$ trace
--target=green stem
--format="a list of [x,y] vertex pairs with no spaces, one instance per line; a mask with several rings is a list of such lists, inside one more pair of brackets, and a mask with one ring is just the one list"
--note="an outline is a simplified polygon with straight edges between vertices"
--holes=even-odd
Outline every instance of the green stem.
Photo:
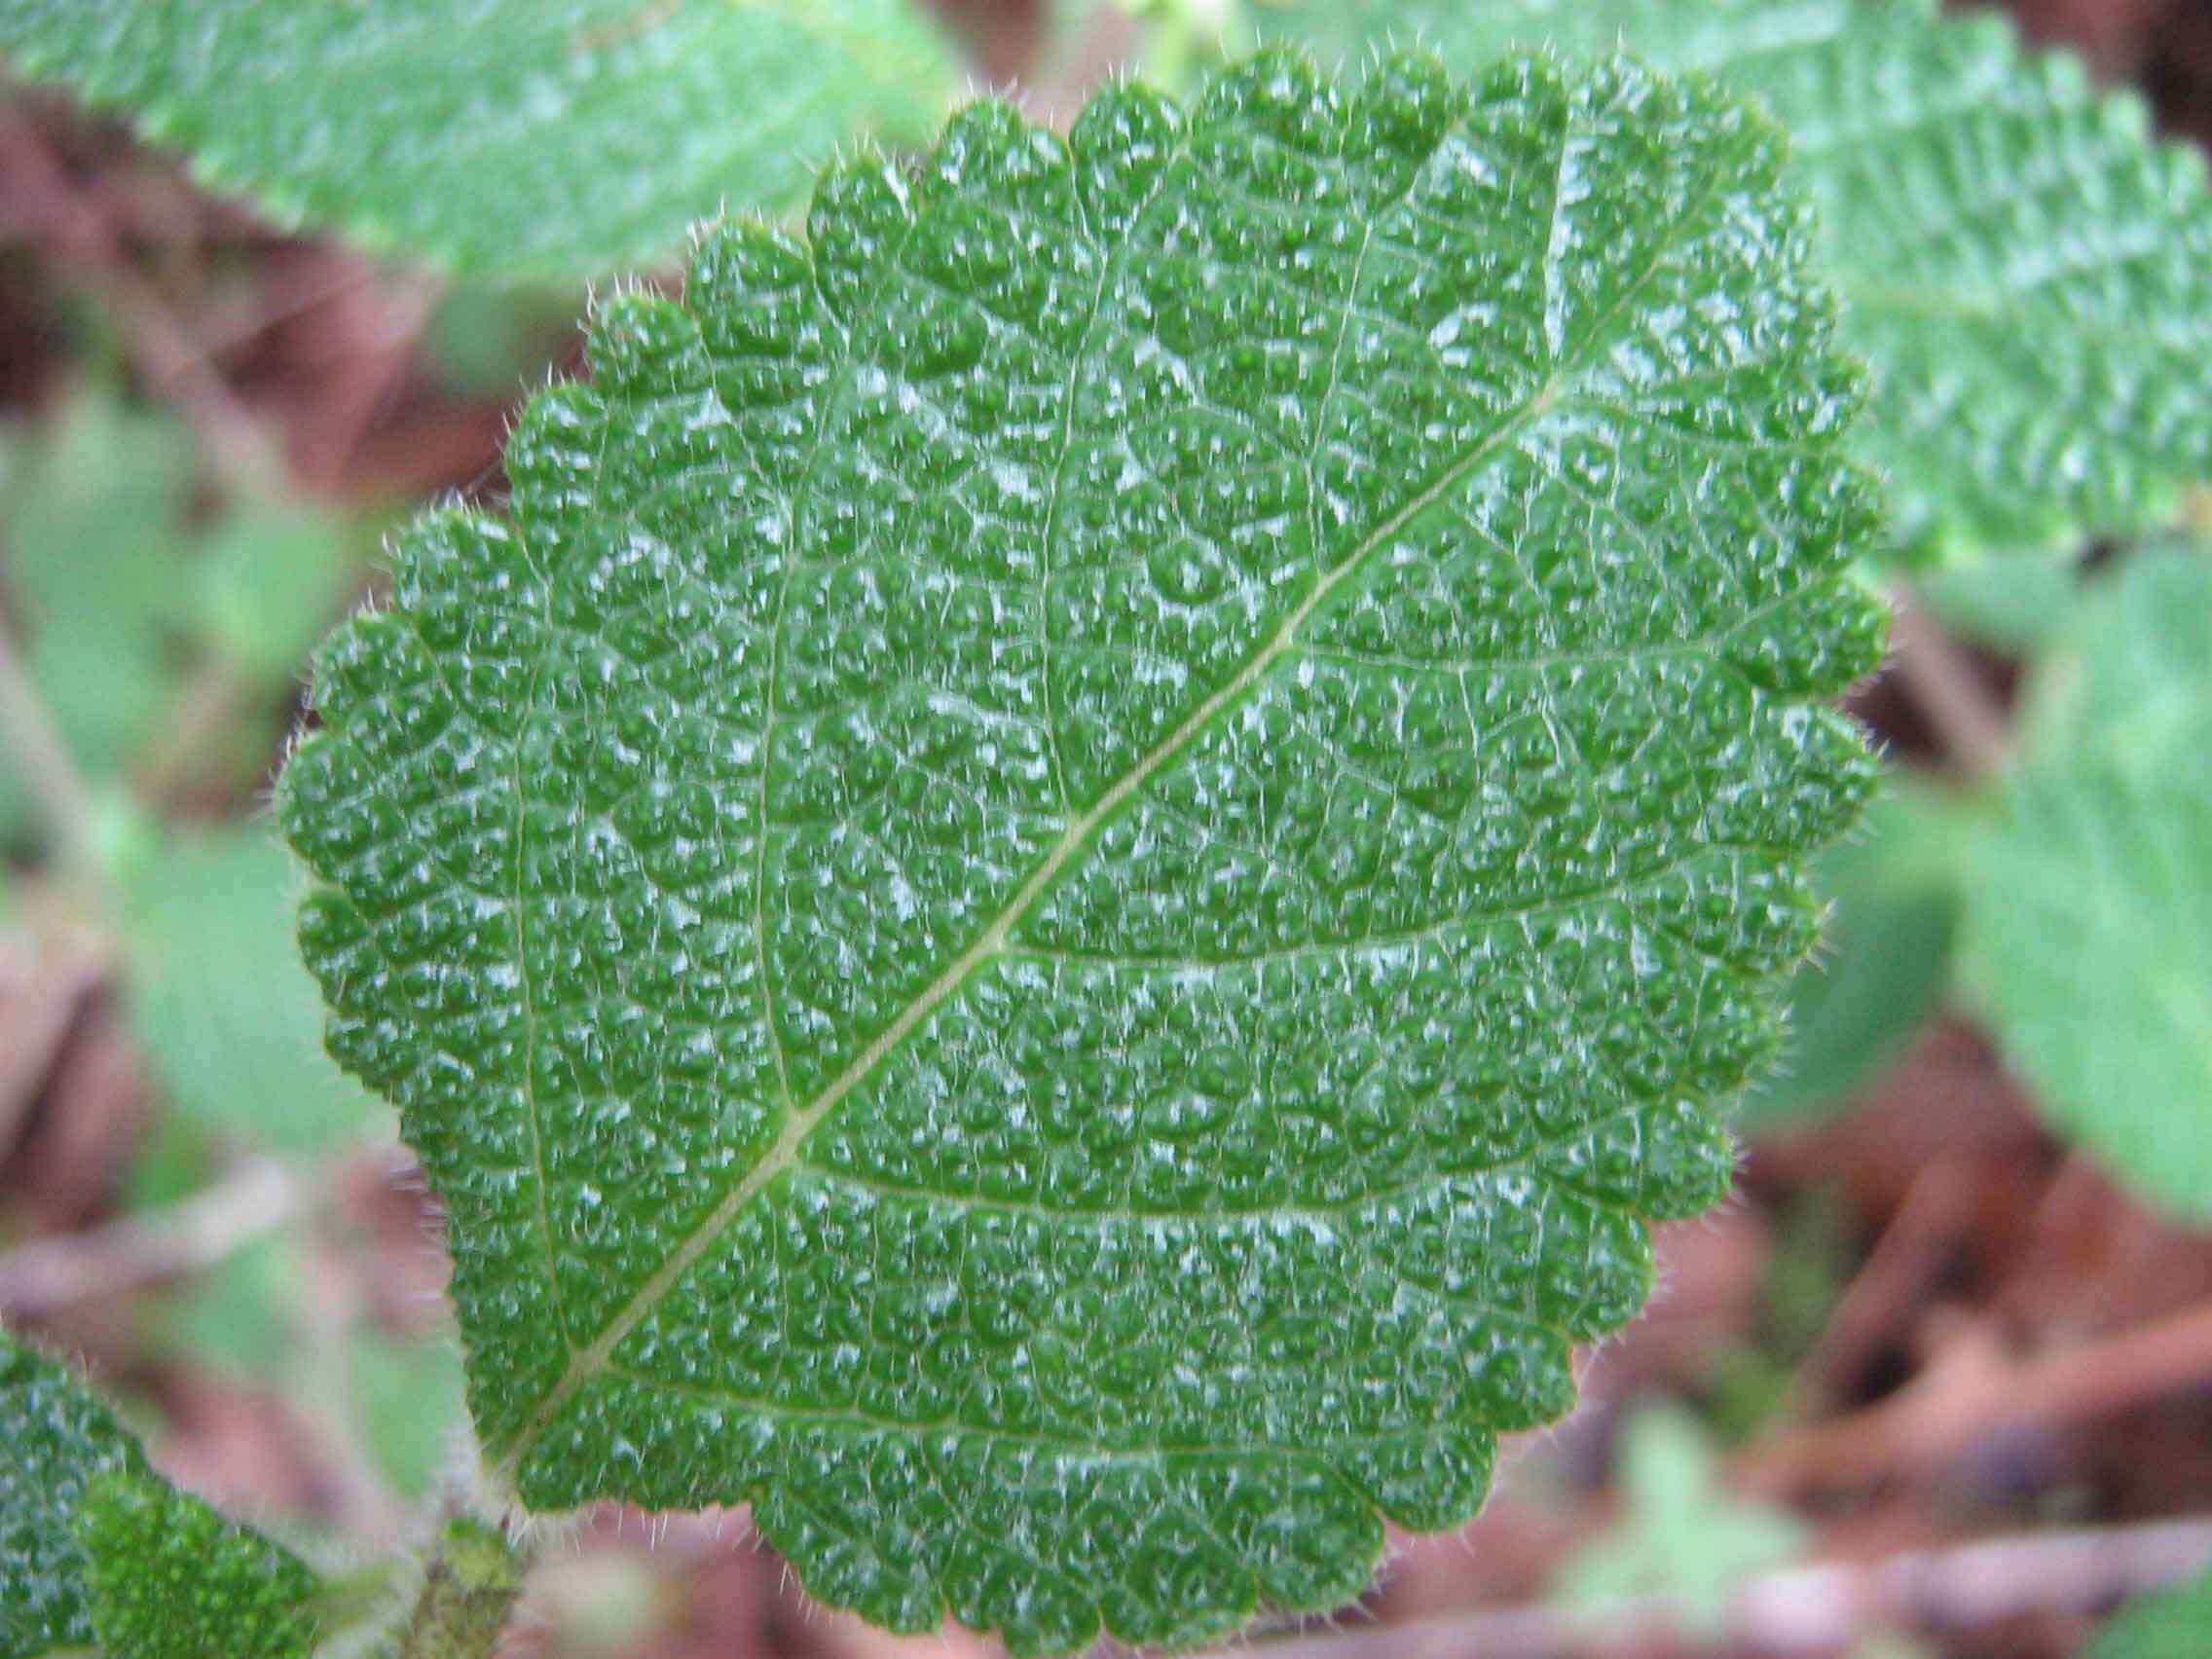
[[399,1642],[396,1659],[491,1659],[522,1587],[526,1563],[498,1530],[462,1517],[448,1521],[428,1561],[424,1585]]

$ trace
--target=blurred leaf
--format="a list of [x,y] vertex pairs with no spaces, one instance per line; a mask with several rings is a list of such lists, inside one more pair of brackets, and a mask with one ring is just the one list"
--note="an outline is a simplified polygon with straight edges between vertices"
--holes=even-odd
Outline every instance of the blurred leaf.
[[302,677],[308,652],[343,607],[357,561],[351,538],[335,520],[298,510],[262,506],[239,512],[211,533],[198,568],[196,615],[206,644],[258,688]]
[[1749,1092],[1738,1119],[1753,1131],[1843,1102],[1897,1059],[1939,1004],[1949,980],[1962,880],[1981,824],[1970,803],[1903,773],[1894,773],[1891,785],[1872,801],[1856,835],[1827,849],[1816,864],[1816,886],[1834,905],[1821,951],[1791,981],[1788,996],[1791,1035],[1781,1069],[1769,1085]]
[[263,1535],[226,1520],[204,1502],[147,1473],[117,1468],[91,1481],[79,1503],[75,1531],[85,1557],[92,1631],[110,1659],[304,1659],[313,1649],[318,1623],[313,1604],[320,1588],[316,1574],[288,1551]]
[[461,1362],[458,1344],[450,1331],[409,1339],[395,1338],[366,1322],[355,1331],[350,1349],[352,1399],[360,1436],[376,1467],[395,1492],[408,1500],[428,1494],[452,1458],[458,1435],[465,1419]]
[[2203,1659],[2212,1652],[2212,1572],[2175,1591],[2143,1597],[2128,1604],[2098,1636],[2086,1659]]
[[577,318],[587,308],[581,293],[567,286],[518,285],[461,282],[447,287],[424,331],[424,348],[448,387],[464,396],[510,396],[528,383],[543,384],[550,366],[562,360],[577,341]]
[[256,828],[179,836],[119,872],[118,894],[128,1014],[156,1079],[180,1112],[250,1145],[292,1156],[324,1154],[359,1139],[384,1121],[384,1109],[340,1072],[322,1050],[320,994],[299,959],[292,930],[293,866],[282,849]]
[[[54,427],[25,445],[13,473],[0,521],[0,549],[26,673],[68,755],[93,779],[121,774],[159,727],[173,691],[173,618],[180,528],[191,491],[191,449],[185,433],[171,421],[132,413],[104,392],[76,397]],[[0,841],[28,838],[36,822],[10,754],[0,744]]]
[[1974,562],[1933,568],[1914,577],[1914,590],[1928,610],[1947,632],[2005,654],[2025,657],[2038,653],[2067,628],[2082,592],[2083,574],[2078,563],[2040,559],[2014,559]]
[[1695,1420],[1674,1406],[1654,1406],[1638,1412],[1620,1430],[1617,1478],[1625,1502],[1624,1514],[1604,1534],[1568,1560],[1556,1590],[1563,1604],[1597,1612],[1636,1598],[1665,1597],[1677,1608],[1685,1631],[1717,1635],[1733,1598],[1748,1578],[1788,1566],[1804,1548],[1805,1530],[1782,1512],[1737,1499],[1724,1490],[1710,1441]]
[[926,136],[960,90],[951,51],[915,0],[383,0],[377,5],[234,0],[149,6],[142,0],[0,0],[0,44],[22,74],[67,84],[99,107],[132,113],[150,136],[186,150],[204,183],[252,193],[279,223],[334,226],[374,249],[423,256],[452,270],[492,276],[592,276],[677,253],[687,226],[728,207],[776,210],[795,204],[824,158],[870,132],[897,144]]
[[2065,641],[2042,666],[2029,694],[2017,765],[1968,890],[1962,963],[1967,984],[2012,1064],[2051,1119],[2141,1195],[2178,1212],[2212,1218],[2212,562],[2201,549],[2166,548],[2136,555],[2094,590]]
[[282,1237],[262,1237],[238,1250],[194,1278],[159,1306],[157,1315],[162,1336],[211,1373],[245,1385],[272,1385],[298,1354],[301,1338],[301,1304],[307,1281],[296,1245]]

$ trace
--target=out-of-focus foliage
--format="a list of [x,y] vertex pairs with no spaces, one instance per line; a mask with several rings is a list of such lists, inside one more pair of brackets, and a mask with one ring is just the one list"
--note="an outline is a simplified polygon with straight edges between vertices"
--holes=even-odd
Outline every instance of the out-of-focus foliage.
[[1569,1560],[1555,1588],[1562,1603],[1595,1612],[1646,1596],[1668,1599],[1684,1629],[1703,1636],[1718,1635],[1730,1602],[1747,1579],[1789,1565],[1806,1545],[1807,1530],[1783,1512],[1736,1498],[1725,1490],[1711,1442],[1695,1419],[1672,1405],[1641,1409],[1621,1426],[1615,1478],[1626,1507],[1609,1530]]
[[1790,1039],[1777,1077],[1747,1096],[1742,1119],[1752,1127],[1766,1127],[1845,1100],[1895,1060],[1938,1004],[1948,984],[1962,880],[1979,824],[1968,801],[1907,775],[1894,775],[1890,786],[1871,805],[1857,832],[1825,851],[1817,865],[1816,885],[1834,905],[1819,955],[1790,982]]
[[829,154],[868,131],[898,143],[928,134],[960,86],[949,50],[914,0],[380,0],[374,5],[261,0],[0,0],[0,48],[22,72],[66,84],[98,106],[129,112],[149,137],[183,148],[207,185],[249,193],[281,222],[333,227],[366,244],[484,276],[592,276],[674,254],[688,224],[730,207],[789,207]]
[[320,994],[301,962],[293,936],[294,867],[279,844],[258,826],[154,836],[123,854],[113,874],[128,1013],[156,1077],[175,1108],[248,1144],[282,1153],[309,1155],[334,1151],[387,1123],[389,1113],[337,1068],[322,1048]]
[[2212,1650],[2212,1573],[2207,1573],[2183,1588],[2135,1600],[2099,1634],[2087,1659],[2204,1659]]
[[2083,572],[2075,561],[2033,558],[2008,558],[1936,566],[1916,573],[1912,594],[1947,632],[1992,650],[2012,656],[2029,657],[2048,646],[2068,626],[2083,587]]
[[[0,574],[25,673],[72,763],[93,789],[108,789],[177,762],[171,747],[185,734],[206,746],[197,760],[225,776],[267,766],[283,705],[297,684],[306,648],[343,607],[362,561],[358,531],[298,507],[248,502],[204,516],[198,512],[191,437],[172,418],[135,410],[103,391],[89,391],[70,399],[49,428],[18,439],[0,498]],[[0,840],[20,849],[34,839],[38,828],[14,756],[0,745]],[[191,700],[220,695],[226,712],[195,726]]]
[[2178,1212],[2212,1217],[2212,559],[2201,546],[2178,545],[2134,555],[2094,590],[2064,641],[2040,667],[2024,716],[2019,758],[2003,791],[1999,816],[1969,887],[1963,960],[1968,983],[2014,1066],[2052,1120],[2138,1192]]

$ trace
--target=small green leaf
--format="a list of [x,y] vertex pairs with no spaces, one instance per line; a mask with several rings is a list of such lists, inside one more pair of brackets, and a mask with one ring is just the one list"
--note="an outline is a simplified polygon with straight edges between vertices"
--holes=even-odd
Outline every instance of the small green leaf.
[[1723,1631],[1730,1604],[1747,1579],[1788,1566],[1805,1547],[1806,1530],[1784,1512],[1732,1497],[1724,1488],[1711,1444],[1697,1421],[1674,1407],[1650,1407],[1632,1416],[1620,1431],[1618,1483],[1627,1510],[1607,1532],[1571,1557],[1562,1574],[1557,1593],[1565,1604],[1600,1614],[1648,1597],[1666,1598],[1684,1631],[1715,1639]]
[[202,1500],[168,1486],[151,1474],[113,1469],[92,1480],[79,1502],[75,1530],[84,1555],[93,1635],[106,1655],[147,1659],[307,1659],[319,1624],[313,1605],[321,1586],[315,1574],[293,1555],[267,1538],[226,1520]]
[[1498,1433],[1550,1420],[1572,1402],[1569,1347],[1631,1317],[1652,1282],[1646,1223],[1715,1202],[1733,1157],[1714,1111],[1773,1050],[1779,977],[1811,943],[1817,912],[1799,863],[1851,820],[1877,774],[1855,726],[1822,703],[1880,659],[1884,616],[1849,573],[1875,526],[1870,487],[1837,453],[1858,383],[1829,346],[1831,302],[1803,273],[1811,220],[1778,189],[1779,134],[1748,107],[1622,62],[1574,78],[1542,61],[1501,65],[1468,88],[1416,56],[1341,87],[1296,56],[1267,55],[1218,78],[1188,112],[1143,88],[1101,95],[1063,140],[990,103],[963,114],[919,170],[855,161],[822,181],[805,241],[742,223],[704,238],[682,305],[626,294],[597,317],[593,381],[536,398],[508,448],[515,516],[433,515],[399,545],[392,607],[349,623],[318,655],[315,734],[283,774],[283,820],[315,877],[301,937],[330,1002],[332,1051],[391,1099],[448,1211],[475,1419],[498,1469],[534,1506],[750,1503],[816,1594],[897,1629],[997,1628],[1017,1652],[1206,1639],[1271,1605],[1327,1608],[1358,1593],[1394,1522],[1448,1528],[1480,1504]]
[[2177,1590],[2142,1597],[2130,1603],[2099,1635],[2089,1650],[2088,1659],[2202,1659],[2212,1641],[2212,1572]]
[[1904,776],[1895,777],[1869,808],[1860,831],[1826,850],[1816,866],[1815,887],[1834,904],[1821,953],[1792,979],[1789,1000],[1790,1040],[1774,1080],[1747,1095],[1741,1123],[1763,1129],[1845,1100],[1894,1062],[1936,1007],[1948,986],[1963,877],[1979,827],[1968,803]]
[[2069,639],[2041,665],[2024,719],[2021,755],[1969,895],[1962,960],[1968,984],[2014,1065],[2053,1121],[2142,1195],[2185,1215],[2212,1216],[2212,560],[2200,549],[2173,548],[2134,556],[2085,603]]
[[104,1474],[143,1472],[143,1453],[107,1407],[62,1366],[0,1332],[0,1659],[36,1659],[53,1649],[89,1646],[93,1640],[85,1556],[75,1529],[87,1490]]
[[1509,46],[1550,41],[1586,55],[1627,47],[1669,68],[1709,70],[1763,101],[1793,133],[1791,173],[1822,209],[1824,265],[1847,302],[1843,340],[1874,368],[1874,398],[1858,433],[1862,454],[1889,478],[1896,536],[1916,553],[2078,545],[2090,534],[2127,534],[2170,521],[2183,489],[2212,477],[2212,203],[2201,157],[2186,146],[2155,144],[2140,96],[2100,94],[2071,55],[2024,51],[1997,14],[1943,18],[1935,0],[1292,0],[1256,11],[1272,30],[1347,53],[1388,36],[1428,41],[1457,64],[1481,63]]
[[318,1041],[321,1000],[292,939],[296,868],[278,844],[257,828],[176,835],[129,863],[116,883],[127,1012],[155,1077],[175,1107],[201,1124],[257,1148],[303,1157],[331,1152],[367,1135],[384,1117],[378,1105],[333,1064]]
[[781,208],[801,194],[813,166],[862,131],[902,142],[927,133],[958,87],[948,49],[910,0],[381,0],[376,4],[305,5],[282,0],[0,0],[0,47],[26,75],[65,82],[96,105],[131,112],[150,137],[185,149],[205,183],[249,192],[281,222],[333,226],[378,249],[420,255],[458,272],[501,276],[586,276],[674,255],[688,225],[726,202]]

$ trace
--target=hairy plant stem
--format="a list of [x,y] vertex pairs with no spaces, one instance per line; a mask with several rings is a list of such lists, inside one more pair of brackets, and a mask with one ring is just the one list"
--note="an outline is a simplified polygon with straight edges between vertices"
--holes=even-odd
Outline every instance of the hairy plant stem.
[[498,1530],[463,1517],[447,1521],[430,1552],[422,1588],[396,1649],[396,1659],[491,1659],[520,1593],[528,1563]]

